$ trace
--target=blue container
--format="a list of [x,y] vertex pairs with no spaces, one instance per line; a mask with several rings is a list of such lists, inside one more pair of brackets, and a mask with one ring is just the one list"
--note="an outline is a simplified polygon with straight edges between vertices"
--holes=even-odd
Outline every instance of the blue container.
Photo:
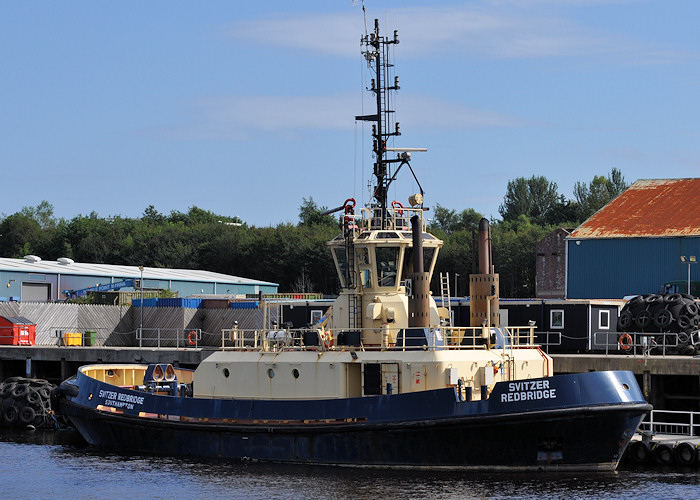
[[149,298],[145,299],[133,299],[131,304],[135,307],[157,307],[159,299],[157,298]]
[[231,302],[230,304],[230,308],[237,309],[256,309],[258,306],[258,301],[248,301],[244,302]]

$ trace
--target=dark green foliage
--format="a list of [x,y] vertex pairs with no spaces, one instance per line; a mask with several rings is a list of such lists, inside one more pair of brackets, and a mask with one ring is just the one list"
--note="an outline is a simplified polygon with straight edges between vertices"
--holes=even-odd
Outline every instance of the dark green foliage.
[[322,215],[328,208],[324,206],[319,207],[314,201],[312,197],[309,197],[309,199],[303,198],[303,202],[299,210],[299,226],[307,226],[324,225],[337,228],[338,226],[338,220],[332,215]]
[[86,216],[79,215],[68,221],[53,218],[53,207],[45,201],[35,208],[27,207],[0,220],[0,256],[18,258],[33,253],[47,260],[69,257],[79,262],[101,263],[189,269],[201,269],[280,284],[280,291],[312,291],[332,294],[338,291],[338,283],[331,255],[325,243],[339,233],[337,220],[330,216],[318,216],[325,208],[318,208],[310,198],[304,205],[310,214],[304,225],[280,224],[276,227],[249,227],[238,218],[219,215],[192,206],[186,213],[173,211],[169,216],[161,214],[152,206],[147,207],[140,219],[129,219],[118,216],[103,219],[94,212]]
[[[250,227],[236,217],[218,215],[194,206],[185,213],[173,211],[168,215],[161,214],[151,204],[139,219],[130,219],[117,216],[102,219],[94,212],[86,216],[79,215],[70,220],[55,219],[52,205],[45,201],[0,219],[0,256],[18,258],[31,253],[52,261],[64,256],[82,262],[206,270],[277,283],[281,292],[304,292],[339,293],[339,284],[327,242],[339,233],[338,218],[343,214],[322,215],[326,208],[318,206],[310,196],[299,206],[299,224],[282,223],[274,227]],[[506,195],[500,209],[504,221],[491,221],[494,265],[500,279],[502,297],[532,297],[535,292],[535,245],[558,226],[574,227],[625,189],[627,185],[617,168],[607,178],[598,176],[588,185],[578,182],[575,187],[576,201],[568,200],[556,193],[556,184],[542,177],[519,178],[509,182]],[[436,264],[432,288],[434,294],[439,294],[439,272],[450,272],[450,284],[454,289],[454,276],[459,273],[458,290],[451,289],[453,296],[468,296],[468,276],[472,270],[472,231],[477,228],[482,215],[471,208],[460,212],[435,204],[428,229],[445,243]]]
[[587,185],[583,182],[576,182],[574,189],[574,194],[578,204],[578,216],[579,220],[584,221],[625,190],[628,186],[621,172],[614,167],[611,172],[607,177],[599,176],[594,176],[593,180]]
[[557,190],[557,184],[548,180],[543,176],[533,176],[529,178],[520,177],[508,182],[506,194],[503,203],[499,208],[499,212],[505,221],[517,220],[523,214],[536,223],[542,223],[549,212],[556,208],[556,204],[561,200]]

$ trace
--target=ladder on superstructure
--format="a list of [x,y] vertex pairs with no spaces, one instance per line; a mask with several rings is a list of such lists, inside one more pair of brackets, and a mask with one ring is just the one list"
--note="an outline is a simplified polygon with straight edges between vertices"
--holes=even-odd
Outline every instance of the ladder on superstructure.
[[[442,273],[441,271],[440,275],[440,279],[441,295],[442,306],[448,310],[448,315],[451,311],[451,300],[450,293],[449,276],[449,272]],[[451,319],[449,315],[445,320],[445,325],[450,326],[451,324]]]
[[358,302],[361,308],[361,299],[356,292],[357,288],[358,278],[355,272],[355,256],[353,240],[354,238],[354,232],[352,228],[345,227],[345,248],[347,268],[346,271],[346,281],[347,287],[351,290],[348,301],[348,327],[352,330],[357,330],[362,328],[362,320],[361,309],[358,313]]

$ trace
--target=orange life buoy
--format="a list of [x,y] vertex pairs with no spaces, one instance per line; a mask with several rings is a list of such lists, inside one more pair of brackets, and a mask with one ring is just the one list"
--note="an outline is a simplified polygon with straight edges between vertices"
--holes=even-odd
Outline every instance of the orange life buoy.
[[187,338],[189,345],[193,346],[196,345],[197,341],[197,335],[196,331],[193,330],[188,333]]
[[328,349],[332,347],[333,347],[334,338],[331,332],[324,332],[323,337],[323,341],[324,347]]
[[629,334],[625,333],[619,337],[619,344],[620,348],[624,350],[628,350],[632,347],[633,343],[633,339],[632,338]]

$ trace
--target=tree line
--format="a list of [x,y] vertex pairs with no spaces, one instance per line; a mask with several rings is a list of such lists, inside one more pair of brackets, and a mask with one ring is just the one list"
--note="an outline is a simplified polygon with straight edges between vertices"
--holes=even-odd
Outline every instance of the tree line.
[[[0,218],[0,256],[18,258],[32,253],[50,261],[66,256],[80,262],[205,270],[278,283],[282,292],[317,292],[336,295],[339,286],[331,255],[325,244],[339,233],[338,219],[330,215],[311,198],[303,198],[297,224],[281,223],[274,227],[253,227],[238,218],[220,215],[193,206],[186,212],[159,213],[153,206],[147,207],[140,218],[101,217],[95,212],[70,219],[56,218],[51,204],[46,201]],[[503,202],[498,209],[502,220],[491,221],[494,263],[501,280],[501,297],[531,297],[535,295],[535,244],[555,228],[563,226],[575,227],[627,187],[621,173],[615,168],[607,177],[597,176],[589,183],[577,182],[574,188],[574,200],[568,200],[558,192],[557,184],[541,176],[509,180]],[[432,209],[429,230],[445,242],[434,272],[450,272],[453,297],[468,294],[468,276],[472,271],[472,231],[477,228],[482,215],[470,208],[459,211],[438,205]],[[438,293],[437,280],[433,280],[434,293]],[[454,275],[459,276],[454,290]]]

